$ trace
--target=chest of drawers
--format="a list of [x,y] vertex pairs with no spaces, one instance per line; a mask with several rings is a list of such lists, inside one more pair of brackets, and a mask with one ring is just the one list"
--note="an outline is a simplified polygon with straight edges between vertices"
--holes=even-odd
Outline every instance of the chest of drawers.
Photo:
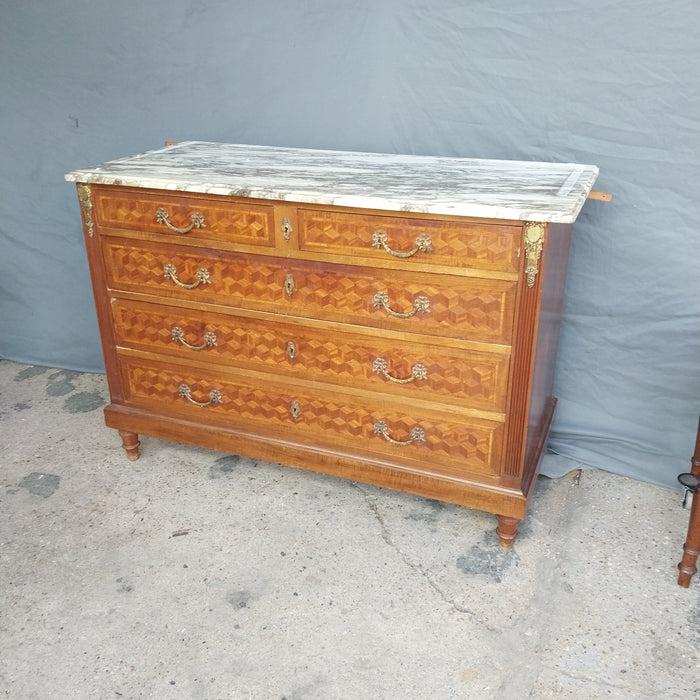
[[571,227],[596,177],[595,167],[354,154],[189,142],[66,175],[77,184],[111,399],[105,411],[107,426],[118,429],[129,459],[139,457],[139,433],[319,471],[496,513],[499,541],[506,548],[512,545],[539,467],[556,403],[551,393]]

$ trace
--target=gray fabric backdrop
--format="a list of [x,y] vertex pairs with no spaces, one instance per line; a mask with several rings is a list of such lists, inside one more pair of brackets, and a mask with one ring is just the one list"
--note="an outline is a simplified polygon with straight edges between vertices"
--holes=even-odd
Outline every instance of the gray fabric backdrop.
[[594,163],[602,170],[596,188],[614,192],[612,204],[588,201],[575,229],[556,384],[560,403],[551,444],[554,450],[600,467],[668,486],[688,467],[700,405],[699,185],[700,165],[700,11],[697,0],[518,0],[297,0],[153,0],[0,0],[0,356],[22,362],[99,371],[102,361],[74,188],[62,178],[66,171],[160,146],[164,140],[198,140],[439,155]]

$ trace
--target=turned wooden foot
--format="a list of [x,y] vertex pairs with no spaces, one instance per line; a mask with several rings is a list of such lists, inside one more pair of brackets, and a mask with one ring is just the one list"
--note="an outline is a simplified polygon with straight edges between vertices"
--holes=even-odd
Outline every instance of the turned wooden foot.
[[129,431],[124,431],[120,430],[119,433],[122,439],[122,446],[126,452],[127,458],[131,461],[136,461],[139,457],[139,448],[140,444],[137,434]]
[[499,515],[497,516],[498,522],[497,532],[500,547],[507,550],[511,548],[514,541],[517,535],[517,530],[520,520],[518,519]]

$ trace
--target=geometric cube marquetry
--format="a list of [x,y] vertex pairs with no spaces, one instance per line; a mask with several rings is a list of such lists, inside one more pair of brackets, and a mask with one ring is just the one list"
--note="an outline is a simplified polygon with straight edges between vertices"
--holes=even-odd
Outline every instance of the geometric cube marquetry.
[[[96,221],[105,228],[125,229],[140,232],[149,232],[168,236],[173,242],[185,244],[194,239],[207,239],[253,246],[274,247],[274,210],[272,206],[249,203],[243,203],[234,208],[222,202],[220,198],[209,198],[173,193],[152,192],[125,188],[116,192],[113,188],[93,188],[93,204]],[[159,209],[167,215],[167,221],[174,227],[180,229],[190,229],[185,233],[174,232],[158,215]],[[196,217],[193,226],[192,214]]]
[[[221,304],[238,308],[250,308],[295,316],[345,322],[360,325],[469,340],[509,344],[511,340],[516,284],[512,281],[443,276],[423,273],[411,274],[398,271],[387,272],[355,267],[232,254],[215,254],[209,251],[154,243],[135,243],[114,238],[105,238],[104,252],[107,263],[109,285],[111,289],[164,295],[185,300]],[[208,271],[208,281],[188,290],[180,286],[163,273],[166,266],[174,268],[180,281],[189,284],[196,283],[199,269]],[[407,319],[394,314],[409,314],[420,297],[429,299],[429,310],[419,311]],[[374,301],[378,293],[386,293],[388,308],[377,306]],[[286,290],[285,282],[289,275],[293,281],[291,293]]]
[[[496,474],[499,466],[503,433],[503,422],[461,419],[438,413],[366,398],[362,401],[337,392],[315,390],[258,378],[253,380],[245,373],[234,379],[228,374],[213,375],[184,367],[164,366],[130,359],[122,360],[130,402],[174,416],[184,416],[214,424],[302,441],[310,441],[352,451],[400,459],[407,464],[429,464],[432,469],[453,473],[457,464],[457,475]],[[407,445],[395,445],[376,433],[373,426],[380,420],[385,421],[393,438],[399,441],[408,441],[412,428],[418,426],[424,430],[426,439]],[[205,402],[213,389],[221,393],[221,401],[205,407],[195,405],[181,396],[177,388],[186,383],[196,401]],[[295,418],[290,408],[292,400],[298,402],[299,412]]]
[[402,254],[414,248],[417,237],[428,235],[431,241],[430,250],[415,253],[416,261],[428,265],[440,265],[506,272],[516,272],[518,263],[519,237],[514,234],[514,226],[498,224],[474,223],[359,214],[339,213],[313,209],[299,209],[299,226],[300,248],[303,250],[336,254],[340,256],[363,256],[392,262],[392,255],[380,246],[373,245],[374,232],[381,231],[386,234],[388,247]]
[[[157,305],[116,299],[112,306],[118,346],[167,354],[179,360],[196,359],[218,364],[275,373],[331,383],[353,390],[373,391],[409,400],[413,398],[447,403],[463,408],[505,412],[505,407],[509,354],[482,352],[422,343],[407,344],[403,342],[345,330],[322,337],[316,330],[279,321],[272,325],[261,319],[165,307]],[[194,351],[173,339],[172,328],[181,328],[192,346],[200,346],[208,332],[214,334],[216,343]],[[400,380],[411,376],[412,368],[418,364],[426,367],[425,379],[403,383],[391,381],[386,375]],[[388,367],[385,374],[375,371],[373,364],[378,358],[384,359]],[[293,343],[294,351],[289,352],[289,343]]]

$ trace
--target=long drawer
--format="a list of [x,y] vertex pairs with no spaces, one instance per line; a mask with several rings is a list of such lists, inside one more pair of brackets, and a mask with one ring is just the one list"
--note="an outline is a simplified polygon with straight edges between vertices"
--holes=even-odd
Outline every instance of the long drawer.
[[112,289],[233,307],[389,329],[509,345],[511,340],[517,281],[512,281],[382,270],[349,265],[325,264],[235,253],[216,253],[209,250],[106,237],[102,240],[108,286]]
[[268,372],[379,392],[406,400],[419,399],[434,400],[465,407],[501,412],[505,411],[507,378],[510,354],[500,347],[491,352],[456,347],[457,341],[445,345],[415,342],[407,343],[404,335],[390,332],[379,338],[375,332],[322,322],[292,322],[281,317],[253,317],[196,310],[116,298],[111,304],[118,346],[131,349],[166,354],[181,361],[189,359]]
[[306,444],[314,444],[363,455],[377,456],[455,476],[482,475],[498,476],[500,470],[504,429],[504,422],[470,418],[412,407],[405,402],[365,399],[361,401],[342,392],[317,390],[283,381],[279,377],[208,370],[122,357],[120,363],[127,404],[165,415],[180,417]]

